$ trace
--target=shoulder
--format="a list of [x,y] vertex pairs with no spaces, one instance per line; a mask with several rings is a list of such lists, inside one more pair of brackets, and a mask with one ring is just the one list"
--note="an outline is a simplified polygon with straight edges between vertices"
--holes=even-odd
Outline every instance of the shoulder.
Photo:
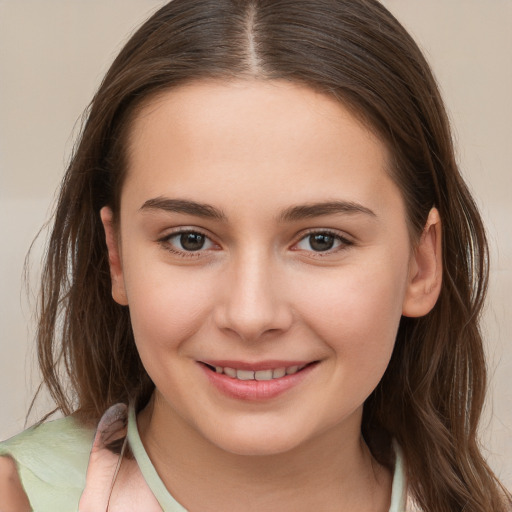
[[[27,494],[33,509],[38,511],[53,510],[68,510],[75,509],[85,484],[85,477],[95,429],[85,427],[72,417],[68,417],[33,427],[6,441],[0,443],[0,457],[4,455],[0,477],[4,483],[18,479]],[[13,472],[17,469],[17,475]]]

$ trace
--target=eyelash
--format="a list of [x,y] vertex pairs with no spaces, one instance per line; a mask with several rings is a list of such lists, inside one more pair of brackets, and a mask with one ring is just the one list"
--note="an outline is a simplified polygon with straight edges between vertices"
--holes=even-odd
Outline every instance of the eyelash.
[[205,250],[201,249],[194,251],[181,250],[174,248],[170,241],[174,238],[179,237],[185,234],[191,234],[198,235],[203,237],[211,243],[215,244],[208,235],[201,231],[196,229],[180,229],[177,231],[173,232],[158,240],[161,246],[166,250],[180,257],[187,258],[196,258],[204,255]]
[[315,251],[313,250],[309,251],[313,257],[318,258],[326,257],[330,255],[338,253],[348,249],[349,247],[354,245],[354,242],[343,236],[337,232],[332,230],[326,229],[311,229],[302,235],[298,241],[293,245],[295,246],[304,240],[313,235],[326,235],[334,238],[335,242],[339,242],[338,247],[330,249],[323,251]]
[[[195,251],[189,251],[174,248],[170,241],[174,238],[179,237],[185,234],[192,234],[202,236],[211,243],[216,245],[206,233],[196,229],[180,229],[157,240],[164,249],[180,257],[187,258],[195,258],[203,256],[205,251],[210,249],[199,249]],[[339,244],[336,248],[323,251],[316,251],[312,250],[308,251],[316,258],[325,257],[342,251],[347,249],[355,243],[334,231],[327,229],[313,229],[302,234],[298,241],[293,244],[295,246],[313,235],[324,235],[333,237]],[[297,251],[301,249],[291,249]]]

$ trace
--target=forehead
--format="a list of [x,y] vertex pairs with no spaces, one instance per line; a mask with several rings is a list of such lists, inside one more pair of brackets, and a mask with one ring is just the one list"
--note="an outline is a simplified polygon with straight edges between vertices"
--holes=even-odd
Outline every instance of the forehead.
[[152,99],[139,111],[130,128],[127,179],[133,190],[148,196],[201,194],[203,199],[213,201],[220,191],[233,200],[240,197],[268,203],[270,199],[294,201],[313,201],[333,195],[352,196],[341,199],[364,201],[371,196],[374,202],[379,200],[379,192],[392,185],[387,170],[389,157],[386,145],[341,103],[330,97],[303,86],[283,81],[240,80],[231,82],[200,81],[167,91]]

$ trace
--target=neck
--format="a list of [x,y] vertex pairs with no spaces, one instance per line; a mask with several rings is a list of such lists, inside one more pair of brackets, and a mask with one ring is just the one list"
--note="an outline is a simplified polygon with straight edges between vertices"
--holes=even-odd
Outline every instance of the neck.
[[336,427],[286,452],[270,455],[239,455],[228,452],[211,443],[177,416],[163,410],[152,401],[149,406],[139,414],[138,421],[140,435],[147,452],[163,482],[175,499],[192,512],[216,512],[223,510],[250,512],[260,510],[287,512],[304,512],[314,510],[360,511],[385,512],[389,508],[391,484],[391,475],[373,459],[360,434],[360,411],[342,428]]

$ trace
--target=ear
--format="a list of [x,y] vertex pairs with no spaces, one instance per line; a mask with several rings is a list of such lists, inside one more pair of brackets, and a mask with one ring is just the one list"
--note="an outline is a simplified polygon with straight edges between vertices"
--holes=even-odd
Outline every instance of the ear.
[[125,288],[119,240],[117,231],[113,219],[113,213],[110,207],[105,206],[100,210],[100,214],[105,233],[108,251],[110,272],[112,284],[112,295],[115,301],[121,305],[128,305],[127,295]]
[[418,244],[413,250],[410,261],[408,281],[403,306],[402,315],[410,317],[418,317],[426,315],[434,306],[439,296],[442,282],[442,249],[441,222],[439,214],[436,208],[432,208],[430,212],[424,229]]

